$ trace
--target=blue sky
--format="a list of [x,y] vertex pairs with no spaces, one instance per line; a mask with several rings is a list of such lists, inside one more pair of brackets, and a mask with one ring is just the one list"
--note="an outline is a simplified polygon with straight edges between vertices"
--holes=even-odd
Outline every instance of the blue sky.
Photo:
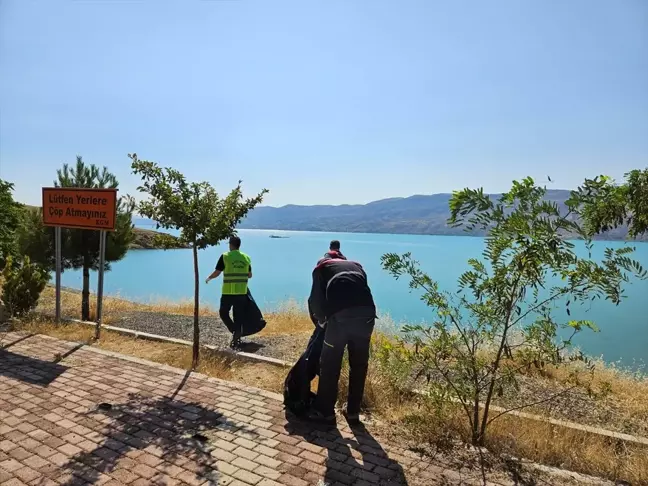
[[208,181],[224,192],[242,178],[247,191],[270,188],[267,204],[363,203],[387,197],[446,192],[468,186],[494,191],[506,189],[513,178],[551,176],[557,187],[572,188],[588,176],[604,173],[619,177],[630,168],[645,167],[648,161],[648,3],[644,0],[445,0],[205,0],[201,1],[55,0],[0,0],[0,177],[15,182],[18,200],[39,204],[41,186],[51,184],[57,168],[80,153],[87,162],[109,166],[119,177],[122,192],[134,193],[138,180],[130,174],[128,152],[180,169],[191,179]]

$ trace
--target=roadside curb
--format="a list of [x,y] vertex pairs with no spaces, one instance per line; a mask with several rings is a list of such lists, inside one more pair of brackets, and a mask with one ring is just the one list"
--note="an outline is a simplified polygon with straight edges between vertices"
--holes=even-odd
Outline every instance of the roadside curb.
[[[201,345],[205,348],[215,352],[245,360],[260,363],[289,368],[294,364],[289,362],[275,358],[244,352],[239,352],[210,345]],[[193,343],[190,341],[153,334],[114,326],[108,325],[102,325],[101,328],[110,331],[135,337],[154,341],[165,342],[193,347]],[[65,322],[78,324],[95,327],[98,325],[93,322],[70,318],[60,319]]]

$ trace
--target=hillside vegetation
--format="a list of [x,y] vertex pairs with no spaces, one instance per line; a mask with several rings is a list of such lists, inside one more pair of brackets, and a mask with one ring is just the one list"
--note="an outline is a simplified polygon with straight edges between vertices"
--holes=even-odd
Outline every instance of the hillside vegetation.
[[164,233],[152,230],[134,228],[135,239],[129,248],[134,249],[166,249],[189,248],[189,246],[180,242],[177,237]]
[[[266,229],[308,231],[343,232],[407,234],[448,235],[466,235],[465,229],[450,227],[447,222],[450,215],[448,206],[452,194],[435,194],[433,195],[416,195],[405,198],[393,198],[376,201],[363,205],[319,205],[309,206],[289,205],[281,207],[262,206],[254,209],[241,224],[240,228],[253,229]],[[546,199],[557,202],[563,211],[565,209],[564,203],[570,196],[570,190],[547,190]],[[626,225],[597,236],[596,239],[622,240],[626,238],[628,232]],[[483,231],[475,231],[471,234],[476,236],[485,235]],[[648,241],[648,236],[636,238],[641,241]]]

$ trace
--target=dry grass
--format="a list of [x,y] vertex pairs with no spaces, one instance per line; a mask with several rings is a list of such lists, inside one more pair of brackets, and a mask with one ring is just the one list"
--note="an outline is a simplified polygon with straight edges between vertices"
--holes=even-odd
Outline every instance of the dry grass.
[[[549,423],[512,416],[504,416],[491,424],[486,443],[487,450],[496,457],[510,456],[530,460],[534,462],[607,479],[614,481],[623,480],[633,485],[648,485],[648,447],[586,432],[553,425]],[[417,403],[409,402],[382,412],[388,420],[385,429],[395,436],[407,439],[423,448],[427,445],[432,448],[460,458],[469,435],[463,411],[450,405],[444,406],[420,399]]]
[[269,335],[306,334],[310,335],[313,331],[313,324],[304,305],[300,306],[298,302],[294,300],[289,300],[271,312],[263,313],[268,324],[265,329],[259,335]]
[[[595,365],[594,371],[591,380],[591,389],[600,396],[602,400],[613,403],[621,415],[618,420],[624,422],[630,421],[634,423],[645,424],[645,428],[638,432],[643,434],[648,428],[648,378],[644,375],[632,372],[620,367],[599,361]],[[569,374],[570,370],[566,367],[547,369],[548,377],[561,383],[567,383],[570,378]]]
[[[137,303],[118,297],[104,297],[103,302],[103,323],[110,324],[116,321],[124,312],[148,310],[149,306]],[[61,292],[61,313],[65,317],[81,319],[81,303],[82,297],[80,292],[72,291],[63,289]],[[44,290],[39,300],[38,311],[44,313],[53,315],[55,311],[55,287],[47,286]],[[96,297],[91,295],[90,302],[90,320],[96,319]]]
[[613,480],[624,480],[634,485],[648,484],[648,447],[581,431],[553,425],[548,423],[511,416],[505,416],[491,423],[487,444],[488,449],[496,453],[504,453],[538,462]]
[[[20,330],[32,333],[43,334],[69,341],[80,342],[103,349],[152,361],[187,370],[191,368],[192,358],[192,351],[190,347],[186,346],[135,338],[104,330],[99,341],[93,342],[94,328],[78,324],[66,324],[58,325],[49,320],[34,320],[20,325]],[[242,383],[275,392],[282,392],[285,371],[274,366],[258,363],[251,363],[237,360],[230,356],[204,349],[201,352],[201,360],[197,372],[213,377]]]

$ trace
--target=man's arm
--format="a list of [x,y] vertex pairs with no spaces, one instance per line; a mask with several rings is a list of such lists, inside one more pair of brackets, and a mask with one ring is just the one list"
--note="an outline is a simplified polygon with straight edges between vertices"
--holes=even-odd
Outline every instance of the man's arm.
[[223,271],[225,267],[224,262],[222,254],[217,263],[216,268],[213,273],[209,275],[205,282],[207,284],[212,280],[218,277]]
[[312,287],[308,302],[309,307],[312,314],[319,322],[323,323],[326,318],[324,309],[326,297],[322,287],[321,275],[319,269],[314,269],[312,276]]

